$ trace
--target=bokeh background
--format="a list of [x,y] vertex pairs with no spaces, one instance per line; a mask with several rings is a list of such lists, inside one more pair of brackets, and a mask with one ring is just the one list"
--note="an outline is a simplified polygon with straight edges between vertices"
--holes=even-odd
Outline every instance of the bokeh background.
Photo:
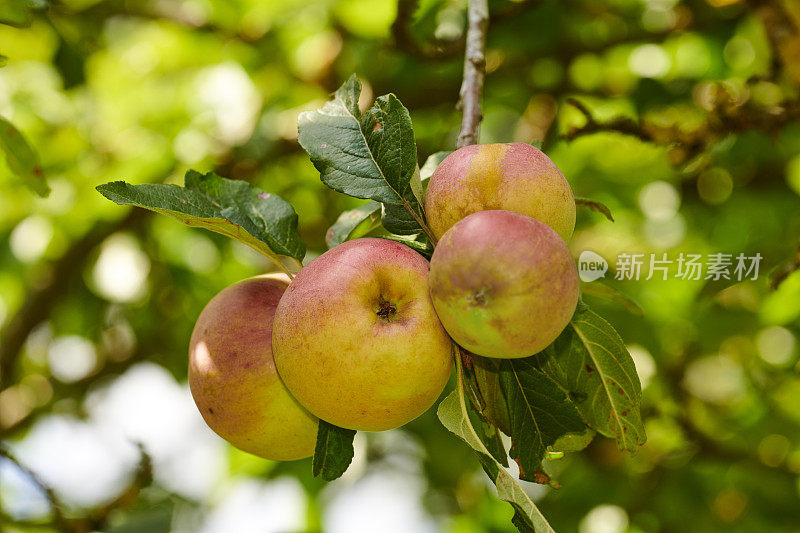
[[[278,464],[237,452],[204,426],[186,386],[188,339],[203,304],[229,283],[272,269],[265,259],[233,241],[144,212],[110,204],[93,187],[112,180],[179,183],[188,168],[249,181],[292,202],[300,216],[300,230],[312,257],[325,250],[324,232],[342,210],[359,203],[326,189],[296,139],[297,113],[318,107],[354,71],[365,85],[363,102],[393,91],[411,111],[420,157],[454,147],[460,117],[456,105],[462,67],[466,0],[28,0],[30,15],[0,3],[0,16],[23,27],[0,26],[0,115],[17,125],[38,153],[52,192],[46,200],[35,196],[0,159],[0,427],[4,449],[48,486],[64,506],[54,515],[40,486],[9,459],[0,459],[0,527],[1,531],[228,532],[512,532],[510,507],[498,500],[470,450],[439,425],[432,411],[400,430],[357,436],[355,461],[343,478],[327,485],[311,476],[310,461]],[[584,451],[546,465],[562,488],[524,484],[557,531],[589,533],[646,532],[800,532],[800,271],[800,9],[794,0],[492,0],[481,142],[542,141],[577,193],[609,205],[616,222],[582,209],[571,248],[576,256],[588,248],[613,262],[618,253],[761,253],[760,279],[746,281],[606,280],[641,306],[643,317],[607,300],[585,297],[619,329],[636,361],[642,384],[648,442],[636,456],[622,455],[610,439],[598,438]]]

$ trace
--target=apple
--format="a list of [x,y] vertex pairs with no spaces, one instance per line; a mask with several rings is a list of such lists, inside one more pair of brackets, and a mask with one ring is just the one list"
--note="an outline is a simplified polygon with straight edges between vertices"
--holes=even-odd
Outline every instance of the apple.
[[253,277],[229,286],[214,297],[201,312],[191,337],[189,355],[189,385],[196,404],[207,424],[220,436],[241,450],[272,460],[293,460],[312,456],[315,446],[318,421],[292,397],[277,375],[272,350],[272,325],[276,307],[289,282],[289,276],[272,274]]
[[553,342],[567,325],[575,310],[579,294],[579,279],[575,264],[566,244],[552,228],[534,218],[504,210],[490,210],[472,214],[455,224],[443,236],[436,247],[431,260],[429,284],[433,305],[446,330],[459,345],[478,355],[497,358],[518,358],[534,355]]
[[354,430],[379,431],[399,427],[420,415],[432,405],[444,389],[452,367],[452,342],[437,318],[428,293],[429,262],[418,253],[398,242],[375,238],[361,238],[338,245],[312,261],[299,272],[281,299],[276,311],[273,333],[273,348],[278,372],[294,397],[314,415],[337,426]]
[[440,239],[444,233],[458,221],[473,213],[486,210],[508,210],[532,217],[550,226],[566,241],[571,238],[575,224],[575,201],[570,185],[557,167],[541,150],[524,143],[507,143],[503,144],[472,145],[460,148],[446,157],[435,170],[428,184],[425,199],[425,210],[428,223],[436,238]]

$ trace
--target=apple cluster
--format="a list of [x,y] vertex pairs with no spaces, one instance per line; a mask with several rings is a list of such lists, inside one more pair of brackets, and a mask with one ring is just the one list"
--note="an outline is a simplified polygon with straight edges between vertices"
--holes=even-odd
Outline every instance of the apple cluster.
[[276,274],[253,277],[228,287],[212,299],[198,318],[190,343],[189,384],[197,406],[210,427],[237,448],[273,460],[294,460],[314,454],[318,419],[352,430],[379,431],[399,427],[425,412],[441,394],[451,374],[454,341],[468,351],[484,357],[515,358],[533,356],[555,340],[571,319],[578,301],[579,285],[576,267],[565,241],[571,237],[575,223],[575,202],[571,188],[558,168],[542,151],[524,143],[464,146],[444,159],[431,177],[425,196],[425,215],[437,243],[430,261],[404,244],[381,238],[358,238],[337,246],[314,259],[292,279]]

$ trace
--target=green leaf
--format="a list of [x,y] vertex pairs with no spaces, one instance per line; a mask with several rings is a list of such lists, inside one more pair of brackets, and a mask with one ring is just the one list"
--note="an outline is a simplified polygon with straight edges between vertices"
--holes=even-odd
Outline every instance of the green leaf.
[[[463,372],[463,382],[464,392],[469,401],[467,405],[468,416],[479,437],[494,459],[504,467],[508,467],[508,455],[501,438],[498,426],[487,417],[487,400],[480,389],[477,377],[477,366],[475,359],[479,357],[457,346],[461,361]],[[502,397],[498,390],[497,396]]]
[[497,427],[478,411],[476,406],[470,401],[467,405],[467,412],[471,423],[485,447],[495,461],[504,467],[508,467],[508,455]]
[[508,406],[512,444],[509,455],[520,465],[520,479],[534,482],[548,447],[552,445],[565,434],[583,432],[586,426],[577,410],[557,384],[537,368],[531,358],[503,360],[500,369],[500,384]]
[[446,157],[452,153],[452,151],[440,151],[429,156],[420,170],[420,178],[424,185],[430,178],[436,169]]
[[589,428],[587,428],[581,433],[572,433],[566,434],[561,437],[552,445],[548,447],[548,452],[574,452],[582,450],[590,444],[597,432]]
[[416,222],[415,232],[426,231],[421,205],[422,190],[417,171],[416,143],[408,111],[393,94],[379,97],[372,108],[361,117],[358,108],[358,99],[361,89],[360,82],[353,76],[336,91],[333,99],[319,110],[302,113],[298,120],[298,141],[309,154],[324,183],[333,189],[354,197],[375,200],[387,206],[397,206],[407,212],[401,216],[398,210],[392,210],[387,230],[409,234],[409,219]]
[[370,201],[357,208],[342,213],[337,220],[328,230],[326,234],[326,243],[328,248],[332,248],[346,241],[361,237],[377,227],[380,223],[381,211],[381,204],[374,201]]
[[606,436],[616,438],[620,449],[635,451],[647,440],[640,414],[641,386],[634,363],[622,340],[610,324],[580,302],[570,324],[553,344],[540,354],[540,368],[564,388],[589,426]]
[[36,7],[33,2],[26,0],[3,0],[0,4],[0,24],[5,24],[11,26],[20,28],[29,26],[32,20],[31,13],[31,8]]
[[615,287],[602,282],[598,280],[591,282],[581,283],[581,293],[585,295],[610,301],[618,304],[633,314],[640,317],[644,317],[644,310],[634,301]]
[[494,483],[501,498],[512,506],[514,513],[511,522],[522,533],[546,533],[554,531],[527,494],[510,474],[487,456],[479,453],[478,458],[484,471]]
[[348,468],[354,456],[353,441],[356,431],[342,428],[320,420],[312,466],[312,472],[315,477],[320,476],[327,481],[332,481],[340,477]]
[[162,184],[148,184],[134,185],[121,181],[113,182],[98,186],[97,190],[110,200],[121,205],[134,205],[170,216],[190,226],[203,228],[225,235],[250,246],[284,268],[283,258],[289,257],[299,267],[305,254],[305,247],[297,231],[298,218],[292,206],[279,197],[265,192],[243,181],[222,178],[213,173],[203,175],[191,170],[186,173],[184,187]]
[[555,533],[552,528],[531,499],[517,482],[492,456],[481,440],[470,420],[467,409],[467,402],[464,394],[463,383],[463,370],[461,364],[457,364],[457,383],[455,388],[439,405],[437,412],[438,417],[444,426],[476,451],[479,460],[485,471],[497,488],[498,496],[512,505],[515,512],[512,522],[523,533],[533,532],[538,533]]
[[603,214],[609,221],[614,222],[614,219],[609,208],[600,202],[599,202],[584,198],[576,197],[575,200],[576,206],[580,206],[587,207],[591,210]]
[[413,238],[390,234],[386,235],[376,235],[376,237],[394,241],[405,245],[413,249],[424,256],[428,259],[432,256],[433,248],[429,242],[424,240],[420,241]]
[[13,124],[0,117],[0,147],[5,154],[9,169],[23,179],[26,185],[43,198],[49,195],[50,189],[45,179],[43,170],[36,153]]
[[497,359],[483,357],[472,354],[472,367],[475,377],[476,384],[483,403],[483,414],[506,435],[511,435],[511,427],[507,404],[500,385],[500,376],[499,372],[501,361]]
[[422,230],[421,226],[417,219],[413,217],[405,207],[400,205],[396,205],[384,204],[383,213],[381,219],[381,223],[389,232],[400,235],[412,235],[419,234]]

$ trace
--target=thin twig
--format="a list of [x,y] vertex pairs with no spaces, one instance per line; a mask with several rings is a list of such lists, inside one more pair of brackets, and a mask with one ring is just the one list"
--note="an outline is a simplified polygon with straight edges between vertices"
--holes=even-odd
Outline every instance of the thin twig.
[[461,87],[458,108],[462,110],[463,115],[461,127],[457,143],[457,148],[477,144],[479,126],[483,117],[481,110],[482,91],[485,77],[485,47],[489,16],[487,0],[470,0],[468,14],[468,24],[463,79]]
[[780,285],[794,272],[800,270],[800,245],[792,257],[780,265],[773,271],[769,284],[769,289],[773,291],[777,290]]
[[566,102],[576,108],[584,115],[586,122],[582,127],[572,129],[562,137],[567,140],[573,140],[577,137],[603,131],[607,132],[611,131],[633,136],[645,142],[653,141],[652,136],[638,124],[634,121],[625,117],[619,117],[607,122],[600,123],[594,117],[590,111],[583,102],[575,98],[567,98]]
[[706,113],[706,120],[693,129],[686,129],[674,124],[662,125],[644,122],[640,123],[627,117],[618,117],[608,121],[600,122],[595,119],[585,104],[574,98],[569,98],[565,101],[575,107],[586,117],[584,126],[572,128],[561,137],[569,142],[579,137],[600,132],[614,132],[634,137],[644,142],[650,142],[676,149],[675,158],[671,158],[674,166],[679,166],[691,161],[704,152],[715,143],[729,135],[752,130],[759,130],[773,137],[778,136],[785,126],[800,121],[800,99],[796,98],[787,100],[776,106],[764,107],[756,105],[749,101],[741,103],[722,85],[714,87],[714,94],[711,107]]

